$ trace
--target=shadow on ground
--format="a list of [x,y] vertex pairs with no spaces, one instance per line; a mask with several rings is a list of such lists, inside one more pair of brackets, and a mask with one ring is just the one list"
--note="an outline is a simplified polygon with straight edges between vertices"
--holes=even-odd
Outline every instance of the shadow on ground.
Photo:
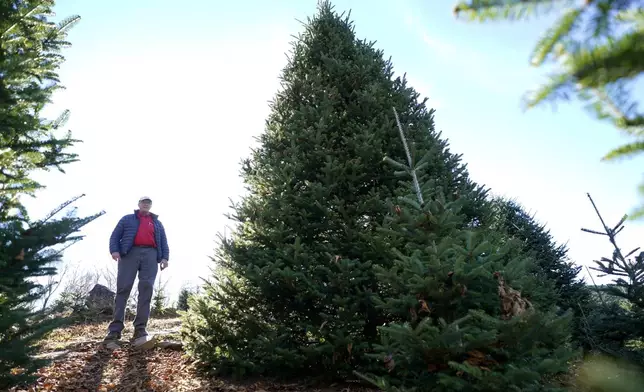
[[148,368],[147,351],[136,350],[126,343],[118,348],[110,348],[101,343],[96,343],[88,345],[85,353],[75,353],[74,357],[70,356],[61,361],[57,370],[60,378],[55,388],[56,391],[64,392],[86,392],[105,391],[124,392],[128,391],[147,392],[155,391],[151,375]]
[[71,365],[58,371],[65,372],[64,377],[55,388],[58,391],[98,391],[102,384],[102,378],[105,370],[113,354],[114,350],[110,349],[99,343],[89,346],[90,350],[95,349],[94,353],[86,353],[83,357],[86,361],[79,370],[72,368],[77,361],[72,361],[68,363]]
[[127,392],[131,391],[144,392],[151,392],[155,391],[151,374],[148,367],[147,351],[143,351],[135,349],[129,349],[127,352],[127,359],[117,391]]

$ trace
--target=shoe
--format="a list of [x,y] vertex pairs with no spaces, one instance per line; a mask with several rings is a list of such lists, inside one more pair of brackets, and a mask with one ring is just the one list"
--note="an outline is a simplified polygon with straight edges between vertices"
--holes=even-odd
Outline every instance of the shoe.
[[154,336],[150,336],[146,335],[142,335],[134,339],[133,338],[132,344],[134,348],[144,350],[151,349],[155,347],[157,343],[156,339]]
[[144,329],[136,329],[133,334],[132,339],[134,341],[143,337],[149,336],[146,330]]
[[119,332],[114,331],[110,331],[105,337],[103,341],[106,342],[113,342],[117,341],[121,339],[121,333]]

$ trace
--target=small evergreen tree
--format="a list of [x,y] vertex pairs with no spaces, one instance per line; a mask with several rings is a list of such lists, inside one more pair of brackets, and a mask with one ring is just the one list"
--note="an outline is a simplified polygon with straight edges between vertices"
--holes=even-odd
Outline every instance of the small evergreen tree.
[[[517,291],[529,286],[538,291],[538,286],[531,282],[538,279],[531,273],[533,261],[524,257],[513,257],[513,248],[522,246],[519,241],[498,241],[502,237],[485,226],[470,227],[461,212],[461,199],[447,200],[440,187],[425,173],[416,183],[425,185],[414,193],[400,198],[380,232],[395,249],[396,259],[391,267],[374,266],[383,285],[378,297],[379,308],[395,320],[380,328],[382,342],[371,356],[383,361],[389,375],[382,377],[364,377],[386,391],[488,391],[509,390],[536,391],[557,390],[546,382],[546,377],[567,370],[567,361],[575,355],[568,344],[570,313],[559,318],[541,298],[547,298],[547,293]],[[423,173],[429,153],[415,165],[410,158],[408,165],[392,161],[402,173]]]
[[597,288],[595,307],[588,315],[586,319],[586,325],[595,349],[617,356],[637,361],[644,367],[644,351],[641,346],[644,341],[644,252],[640,252],[639,246],[626,254],[617,244],[616,236],[623,230],[628,215],[624,215],[620,221],[611,228],[607,225],[590,195],[587,195],[602,225],[602,231],[586,229],[581,229],[589,233],[604,236],[608,239],[614,249],[611,257],[604,257],[595,261],[596,267],[590,268],[600,273],[600,277],[609,276],[614,278],[612,283]]
[[154,316],[161,316],[165,314],[167,309],[167,302],[168,298],[166,294],[166,290],[167,280],[164,284],[159,277],[159,282],[154,288],[154,292],[152,300],[151,313]]
[[181,289],[177,302],[177,309],[183,311],[187,311],[189,308],[189,298],[192,294],[192,293],[189,289],[185,287]]
[[[399,180],[383,162],[384,155],[403,159],[404,150],[398,137],[391,108],[397,108],[402,124],[413,124],[412,141],[433,154],[427,161],[427,171],[452,199],[462,196],[466,218],[471,225],[478,221],[486,193],[469,180],[457,156],[447,149],[447,143],[434,128],[433,112],[403,78],[393,76],[392,64],[370,43],[357,39],[348,17],[335,13],[328,2],[321,2],[316,16],[309,21],[293,46],[293,53],[282,75],[282,90],[278,93],[258,147],[243,165],[242,174],[249,193],[234,208],[232,217],[239,224],[230,239],[224,237],[216,259],[216,271],[203,296],[192,302],[190,311],[184,321],[184,339],[189,353],[221,372],[233,371],[292,375],[299,371],[313,371],[318,375],[334,375],[349,371],[366,360],[365,354],[378,339],[377,327],[386,321],[374,305],[374,295],[381,289],[372,265],[390,266],[389,246],[378,239],[376,229],[388,213],[387,200],[399,192]],[[345,349],[349,340],[352,344],[350,357]]]
[[162,290],[157,290],[153,296],[152,307],[151,312],[153,316],[159,316],[163,315],[166,309],[166,301],[167,299]]
[[[24,217],[18,218],[13,216],[6,220],[1,218],[0,239],[0,314],[0,386],[4,388],[21,381],[29,380],[32,372],[42,366],[46,361],[31,359],[37,348],[36,343],[47,333],[66,320],[53,320],[47,312],[34,310],[33,304],[46,293],[43,287],[34,278],[50,276],[56,274],[56,268],[51,266],[60,260],[64,249],[83,238],[77,234],[78,230],[101,214],[80,218],[68,213],[65,217],[55,220],[51,219],[78,198],[74,198],[57,208],[45,219],[37,221],[29,221]],[[0,213],[6,212],[0,209]]]
[[34,171],[56,169],[77,159],[76,155],[66,151],[76,142],[69,134],[62,138],[55,137],[55,133],[67,117],[67,112],[56,121],[46,121],[40,117],[40,112],[59,85],[56,71],[63,60],[58,51],[67,44],[64,40],[66,32],[79,18],[74,16],[56,25],[46,19],[52,12],[53,1],[0,1],[0,316],[0,390],[15,383],[29,379],[32,372],[44,363],[33,359],[37,341],[59,323],[42,311],[35,311],[33,304],[46,293],[36,278],[56,274],[56,268],[51,266],[60,259],[62,250],[81,239],[78,230],[101,214],[78,219],[73,210],[63,217],[55,220],[56,216],[78,198],[66,202],[42,220],[31,220],[20,202],[20,196],[31,195],[42,186],[29,177]]
[[[551,76],[551,81],[532,93],[526,100],[527,107],[533,107],[548,100],[565,99],[574,94],[600,119],[610,121],[613,125],[633,138],[632,142],[614,149],[604,156],[604,161],[628,157],[644,152],[644,141],[641,134],[644,129],[644,112],[638,110],[635,95],[631,94],[635,81],[644,71],[644,9],[641,0],[606,0],[571,2],[564,0],[472,0],[460,2],[454,9],[455,15],[464,15],[479,21],[506,19],[513,20],[526,20],[532,16],[561,11],[558,20],[545,31],[534,47],[530,59],[531,65],[539,67],[549,63],[557,63],[555,68],[558,72]],[[644,216],[644,205],[632,216],[639,217]]]
[[537,268],[535,272],[539,278],[539,282],[547,282],[553,285],[552,297],[545,299],[550,303],[556,304],[562,313],[571,309],[575,316],[573,320],[573,339],[585,347],[590,349],[590,343],[583,327],[583,313],[589,311],[591,302],[591,292],[583,280],[578,277],[582,266],[576,266],[567,256],[568,250],[565,245],[557,244],[545,226],[537,221],[534,216],[530,214],[516,201],[498,197],[492,200],[492,222],[490,227],[497,232],[505,234],[507,238],[517,240],[520,245],[516,247],[516,256],[525,255],[531,256],[535,260]]

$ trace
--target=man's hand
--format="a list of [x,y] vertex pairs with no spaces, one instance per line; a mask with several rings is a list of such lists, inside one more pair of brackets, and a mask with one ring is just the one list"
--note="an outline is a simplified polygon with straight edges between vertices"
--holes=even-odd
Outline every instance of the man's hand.
[[111,254],[113,260],[118,262],[119,261],[121,260],[121,256],[119,252],[115,252]]
[[160,269],[163,270],[167,268],[168,266],[168,261],[164,259],[160,261]]

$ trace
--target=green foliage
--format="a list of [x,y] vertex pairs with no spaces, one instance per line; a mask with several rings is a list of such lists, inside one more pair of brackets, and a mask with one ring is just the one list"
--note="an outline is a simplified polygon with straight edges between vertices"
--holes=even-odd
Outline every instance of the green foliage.
[[58,51],[68,44],[64,40],[67,29],[79,18],[73,17],[57,25],[48,21],[53,1],[2,1],[0,7],[0,315],[0,390],[18,382],[29,380],[33,371],[44,363],[32,358],[37,348],[35,343],[63,320],[54,320],[46,313],[33,310],[34,302],[41,298],[45,291],[35,278],[56,274],[55,262],[59,261],[64,249],[82,238],[77,231],[101,214],[78,219],[72,209],[63,218],[54,218],[78,198],[65,203],[41,220],[30,220],[20,201],[19,196],[31,195],[42,186],[29,177],[36,171],[55,168],[61,170],[61,166],[77,160],[75,155],[67,151],[75,142],[69,134],[61,139],[53,135],[67,116],[67,112],[56,121],[50,122],[38,117],[41,110],[59,86],[56,72],[63,59]]
[[592,205],[602,225],[602,231],[581,229],[586,232],[607,237],[614,249],[612,257],[604,257],[595,261],[596,267],[590,268],[600,273],[599,277],[610,276],[614,278],[612,283],[598,288],[596,305],[588,318],[588,333],[594,340],[595,348],[607,353],[637,361],[644,366],[644,308],[644,252],[639,252],[639,247],[627,253],[623,253],[617,242],[616,237],[624,228],[623,224],[627,218],[626,214],[616,225],[611,227],[607,225],[596,206],[592,198],[588,195]]
[[98,214],[80,219],[71,214],[55,220],[51,219],[78,198],[64,204],[43,220],[30,222],[23,218],[1,223],[0,232],[0,272],[0,312],[3,316],[0,320],[0,386],[4,387],[20,381],[29,380],[31,372],[42,366],[43,361],[35,361],[30,357],[37,351],[36,342],[63,321],[50,318],[47,313],[33,310],[33,304],[45,294],[44,288],[33,279],[56,274],[55,264],[62,258],[62,250],[83,238],[76,233],[85,225],[102,214]]
[[578,370],[577,380],[575,384],[579,388],[574,390],[598,392],[639,392],[644,384],[644,374],[641,369],[626,361],[609,356],[603,355],[591,355],[586,358]]
[[177,309],[183,311],[187,311],[189,308],[189,299],[191,295],[194,295],[192,291],[185,287],[181,289],[177,302]]
[[641,343],[644,336],[644,312],[637,308],[633,308],[628,302],[611,296],[604,292],[601,296],[595,295],[596,302],[591,306],[585,314],[585,331],[590,341],[590,348],[594,351],[609,355],[615,358],[623,359],[644,365],[644,350],[642,350]]
[[410,140],[416,146],[432,153],[426,161],[426,170],[451,198],[461,197],[466,221],[473,225],[480,219],[485,192],[470,181],[459,157],[448,150],[447,144],[434,129],[433,113],[403,78],[393,76],[392,65],[372,44],[356,38],[351,22],[345,16],[335,13],[329,3],[323,2],[293,46],[292,55],[281,77],[283,87],[276,97],[259,146],[243,164],[242,174],[249,193],[232,210],[237,226],[231,238],[221,238],[221,246],[215,258],[216,270],[203,295],[194,300],[184,323],[184,339],[189,353],[220,372],[241,374],[249,372],[288,376],[302,370],[330,376],[346,373],[357,366],[367,366],[371,343],[378,341],[377,326],[386,321],[373,302],[380,288],[373,266],[390,267],[392,258],[389,245],[376,230],[389,212],[388,200],[401,192],[400,180],[383,161],[384,156],[403,160],[405,152],[396,130],[392,107],[398,111],[402,124],[411,125]]
[[166,301],[167,299],[162,290],[158,290],[153,296],[151,313],[155,316],[162,315],[163,315],[166,309]]
[[561,313],[570,310],[574,312],[573,325],[573,339],[586,347],[590,345],[582,324],[583,312],[588,310],[591,303],[591,292],[583,280],[578,277],[582,266],[576,266],[567,256],[568,250],[565,245],[557,244],[550,233],[544,225],[540,223],[517,202],[513,200],[502,198],[494,198],[491,203],[493,213],[490,228],[498,233],[502,233],[506,239],[516,240],[520,245],[515,248],[514,256],[527,255],[533,258],[537,264],[534,272],[539,278],[538,285],[553,284],[554,289],[548,298],[543,298],[546,302],[556,304],[559,308]]
[[42,186],[28,176],[36,170],[49,170],[53,168],[62,171],[62,166],[77,160],[77,155],[67,151],[78,140],[72,139],[68,132],[64,138],[57,137],[54,132],[63,126],[70,114],[66,110],[56,121],[47,121],[39,117],[40,112],[49,101],[53,92],[61,88],[56,71],[64,59],[60,54],[60,50],[69,45],[65,40],[67,32],[81,18],[77,16],[66,19],[58,24],[48,21],[46,17],[52,13],[53,1],[31,1],[3,2],[0,6],[0,36],[1,40],[0,63],[0,144],[0,183],[11,183],[11,187],[4,187],[1,201],[5,211],[9,211],[13,208],[20,208],[17,196],[21,194],[31,194]]
[[[526,107],[532,107],[551,99],[565,99],[574,94],[600,119],[608,121],[635,140],[606,154],[603,159],[608,160],[630,157],[644,152],[644,114],[637,107],[637,103],[630,93],[631,88],[644,70],[644,9],[640,0],[601,0],[578,2],[563,0],[475,0],[460,3],[453,9],[457,15],[465,14],[471,19],[482,21],[504,19],[516,20],[525,19],[534,14],[540,9],[546,13],[564,9],[558,20],[546,31],[535,45],[531,58],[531,65],[539,67],[551,62],[557,62],[558,72],[552,75],[549,83],[543,85],[526,99]],[[641,217],[644,213],[643,206],[632,217]],[[639,189],[644,195],[644,184]]]
[[167,306],[167,298],[165,284],[163,284],[159,278],[159,283],[155,286],[152,301],[151,311],[151,315],[156,316],[162,316],[168,311]]
[[[87,305],[87,293],[83,293],[74,291],[68,291],[60,293],[60,294],[54,303],[52,307],[52,312],[59,313],[67,313],[78,314],[87,313],[88,308]],[[96,317],[96,314],[92,312],[92,316]]]
[[431,154],[427,154],[415,165],[411,161],[407,171],[420,176],[419,183],[424,184],[419,196],[410,194],[401,198],[379,232],[384,236],[384,241],[394,246],[395,261],[389,266],[373,266],[382,286],[376,301],[380,310],[392,321],[380,328],[381,342],[369,356],[383,361],[389,373],[385,376],[361,376],[386,391],[481,391],[504,390],[539,391],[558,390],[546,381],[547,377],[566,371],[568,361],[576,355],[569,343],[570,312],[558,317],[545,299],[552,295],[547,285],[539,285],[539,276],[531,273],[535,268],[532,259],[520,257],[522,245],[520,241],[510,240],[484,225],[472,228],[461,211],[466,195],[454,200],[446,199],[442,190],[424,171],[424,163]]
[[52,308],[56,310],[57,313],[70,312],[68,311],[77,312],[84,310],[85,300],[85,296],[81,297],[78,292],[62,292],[54,302]]

